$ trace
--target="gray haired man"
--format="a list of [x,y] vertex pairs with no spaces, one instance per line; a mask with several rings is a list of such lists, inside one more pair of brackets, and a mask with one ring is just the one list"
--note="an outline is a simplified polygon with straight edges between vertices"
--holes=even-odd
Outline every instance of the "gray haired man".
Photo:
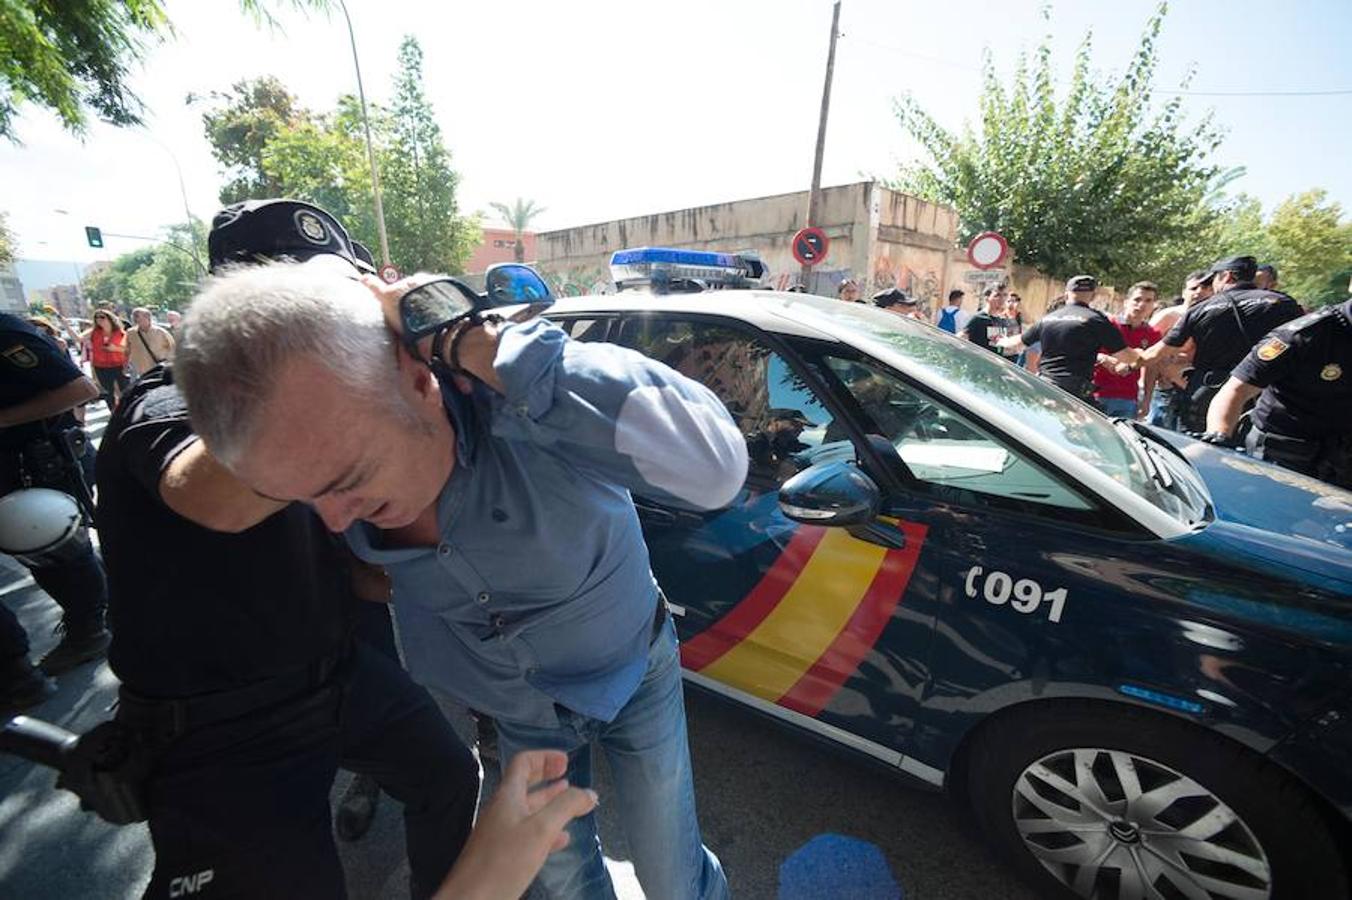
[[[592,744],[606,753],[615,782],[615,797],[639,881],[650,898],[714,898],[728,895],[718,858],[702,845],[695,807],[675,631],[654,580],[629,490],[698,509],[718,509],[739,492],[748,468],[745,441],[720,401],[704,387],[631,351],[610,345],[577,343],[543,319],[519,324],[450,324],[436,342],[443,358],[429,361],[431,339],[407,348],[397,339],[399,301],[418,281],[388,287],[371,278],[365,284],[311,268],[276,265],[235,273],[212,283],[190,309],[176,367],[194,421],[211,451],[261,496],[307,502],[365,560],[388,570],[409,671],[496,720],[503,763],[529,748],[567,751],[570,782],[589,787]],[[536,884],[547,897],[612,898],[593,815],[573,822],[568,845],[548,860]]]

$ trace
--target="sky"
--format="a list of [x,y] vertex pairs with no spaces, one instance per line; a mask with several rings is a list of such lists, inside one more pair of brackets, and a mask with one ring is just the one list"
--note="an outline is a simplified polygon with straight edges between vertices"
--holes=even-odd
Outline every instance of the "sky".
[[[488,202],[530,198],[547,208],[533,226],[545,230],[798,190],[809,187],[831,17],[831,0],[582,0],[498,0],[488,3],[349,0],[368,98],[389,98],[400,39],[413,33],[424,48],[426,88],[461,179],[460,208],[490,212]],[[0,144],[0,202],[27,258],[91,262],[144,244],[163,227],[190,212],[207,220],[217,208],[221,175],[203,135],[200,106],[185,102],[247,78],[275,74],[311,109],[330,109],[341,92],[356,92],[351,52],[343,16],[278,12],[278,31],[243,16],[235,0],[167,0],[176,35],[151,51],[131,81],[149,110],[144,129],[93,125],[83,142],[63,131],[52,115],[31,109],[17,120],[21,146]],[[1039,15],[1043,0],[843,0],[823,178],[827,186],[893,174],[898,161],[920,156],[891,113],[894,98],[908,91],[950,128],[975,118],[983,47],[990,49],[1002,74],[1050,33],[1059,70],[1067,74],[1077,45],[1092,30],[1095,68],[1107,76],[1126,67],[1155,2],[1083,0],[1053,4],[1050,24]],[[1176,0],[1165,21],[1155,88],[1161,98],[1195,68],[1189,90],[1201,93],[1352,91],[1352,3],[1347,0]],[[1186,96],[1184,106],[1193,124],[1210,112],[1228,134],[1214,161],[1247,170],[1231,189],[1257,196],[1268,210],[1292,193],[1318,186],[1352,210],[1352,93],[1320,96]],[[104,252],[85,246],[84,225],[98,225],[107,237]]]

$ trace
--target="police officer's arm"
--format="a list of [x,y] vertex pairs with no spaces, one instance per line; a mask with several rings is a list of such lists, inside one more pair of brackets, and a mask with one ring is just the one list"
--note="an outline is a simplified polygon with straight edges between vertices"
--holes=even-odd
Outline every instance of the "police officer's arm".
[[1040,320],[1018,334],[1007,336],[998,340],[996,344],[1000,349],[1020,351],[1040,341],[1042,320]]
[[1248,403],[1262,393],[1263,388],[1249,384],[1232,375],[1213,398],[1208,408],[1206,418],[1206,432],[1231,436],[1242,413]]
[[0,409],[0,427],[8,427],[43,420],[73,409],[98,397],[100,392],[98,388],[86,375],[79,376],[59,387],[48,389],[24,402],[10,407]]
[[158,480],[158,492],[162,501],[175,513],[203,527],[220,532],[238,533],[258,524],[285,506],[284,502],[261,496],[238,480],[210,454],[201,440],[195,440],[173,457]]
[[6,331],[0,338],[0,375],[8,383],[18,385],[31,393],[27,400],[0,410],[0,427],[8,427],[42,420],[68,411],[97,397],[100,392],[96,385],[86,376],[48,339],[25,325],[26,330]]

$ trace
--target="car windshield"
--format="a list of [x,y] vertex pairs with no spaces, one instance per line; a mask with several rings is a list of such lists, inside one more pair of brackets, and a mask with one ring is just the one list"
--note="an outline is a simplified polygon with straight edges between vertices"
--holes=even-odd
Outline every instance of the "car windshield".
[[825,329],[845,323],[867,341],[879,342],[904,356],[914,366],[925,370],[934,382],[955,384],[992,405],[1007,410],[1039,433],[1170,514],[1191,524],[1201,520],[1206,505],[1195,502],[1197,484],[1194,472],[1179,473],[1172,464],[1166,467],[1148,447],[1152,441],[1140,434],[1134,438],[1116,429],[1111,420],[1019,367],[1009,365],[994,354],[947,337],[932,326],[860,304],[829,301],[829,306],[814,301],[795,306],[809,316],[822,316]]

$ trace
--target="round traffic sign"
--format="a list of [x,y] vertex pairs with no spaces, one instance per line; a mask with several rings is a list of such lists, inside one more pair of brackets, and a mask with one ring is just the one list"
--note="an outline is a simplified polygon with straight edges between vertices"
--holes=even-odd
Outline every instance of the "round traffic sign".
[[990,269],[999,266],[1004,260],[1008,252],[1008,244],[1004,237],[996,232],[988,231],[976,235],[969,244],[967,250],[967,256],[972,265],[980,269]]
[[823,230],[817,227],[808,227],[798,230],[792,240],[792,252],[795,259],[801,264],[807,266],[815,266],[824,260],[828,252],[830,242]]
[[386,264],[379,269],[379,276],[386,284],[393,284],[401,279],[401,274],[397,268],[391,264]]

